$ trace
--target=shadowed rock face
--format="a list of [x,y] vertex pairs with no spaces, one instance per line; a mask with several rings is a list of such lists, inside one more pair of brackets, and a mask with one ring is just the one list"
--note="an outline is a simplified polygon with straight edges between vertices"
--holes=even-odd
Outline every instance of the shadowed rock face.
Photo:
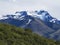
[[[59,33],[57,34],[58,36],[56,37],[56,33],[55,32],[59,31],[60,32],[58,29],[60,29],[60,21],[54,18],[52,16],[50,16],[50,14],[47,11],[41,10],[41,11],[36,11],[34,12],[36,14],[32,15],[32,12],[30,16],[27,11],[16,12],[15,14],[19,13],[19,15],[8,15],[3,17],[7,17],[6,19],[1,19],[0,22],[3,22],[3,23],[8,23],[8,24],[11,24],[19,27],[22,27],[22,28],[28,28],[31,29],[34,32],[42,36],[47,37],[47,38],[54,38],[54,39],[57,39],[58,38],[59,39],[59,37],[60,36]],[[52,36],[52,35],[54,35]],[[54,37],[53,37],[54,36]]]

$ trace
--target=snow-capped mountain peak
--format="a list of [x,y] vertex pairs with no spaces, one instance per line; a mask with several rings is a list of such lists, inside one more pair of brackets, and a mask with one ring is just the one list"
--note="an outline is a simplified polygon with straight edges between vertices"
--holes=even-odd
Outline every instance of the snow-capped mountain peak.
[[52,17],[47,11],[41,10],[39,11],[19,11],[15,12],[15,14],[3,16],[2,17],[1,19],[14,18],[15,19],[22,20],[26,18],[27,16],[31,16],[32,17],[41,19],[42,21],[56,23],[54,22],[59,21],[57,19]]

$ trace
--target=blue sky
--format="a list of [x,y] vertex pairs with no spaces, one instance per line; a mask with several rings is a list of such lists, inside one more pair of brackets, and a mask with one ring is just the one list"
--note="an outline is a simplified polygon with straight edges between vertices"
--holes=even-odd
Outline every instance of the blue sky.
[[60,20],[60,0],[0,0],[0,16],[3,15],[8,14],[12,13],[11,14],[17,11],[24,10],[42,10],[40,9],[46,10],[54,17]]

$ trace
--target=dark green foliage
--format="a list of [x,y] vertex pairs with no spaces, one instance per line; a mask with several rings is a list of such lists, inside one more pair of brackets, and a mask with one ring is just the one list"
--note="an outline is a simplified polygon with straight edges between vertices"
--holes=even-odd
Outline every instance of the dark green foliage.
[[0,23],[0,45],[60,45],[60,42],[58,42],[48,39],[42,37],[34,33],[29,29],[25,29],[25,30],[21,28],[17,27],[7,24]]

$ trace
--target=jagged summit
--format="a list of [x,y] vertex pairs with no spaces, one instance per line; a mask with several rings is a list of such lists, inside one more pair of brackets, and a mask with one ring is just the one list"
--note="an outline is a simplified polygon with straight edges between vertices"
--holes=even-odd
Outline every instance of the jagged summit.
[[15,12],[15,14],[10,15],[2,16],[2,19],[11,18],[15,18],[13,19],[17,18],[21,18],[19,17],[23,18],[24,16],[28,16],[29,15],[36,18],[40,18],[42,21],[55,23],[60,23],[59,20],[58,20],[50,15],[47,11],[41,10],[39,11],[29,11],[31,12],[27,11],[19,11]]

